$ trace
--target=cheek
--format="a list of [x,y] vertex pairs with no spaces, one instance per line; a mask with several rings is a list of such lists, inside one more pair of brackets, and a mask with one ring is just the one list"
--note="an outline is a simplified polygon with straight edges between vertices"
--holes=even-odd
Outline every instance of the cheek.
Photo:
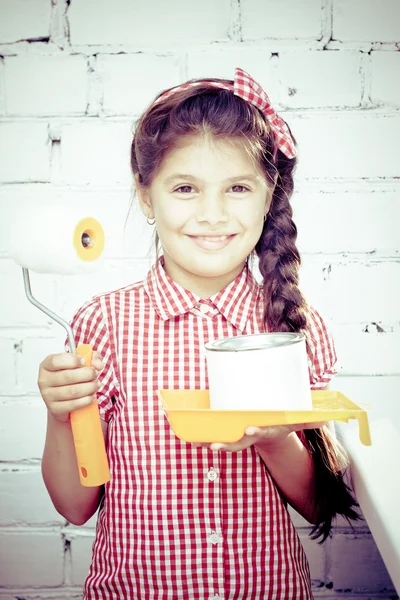
[[170,229],[179,229],[179,227],[185,224],[193,215],[193,209],[191,203],[187,202],[174,202],[174,200],[169,199],[169,201],[164,203],[158,203],[158,205],[154,207],[156,220],[158,225]]
[[248,205],[243,204],[240,209],[236,211],[236,216],[241,222],[246,229],[251,230],[258,230],[263,227],[264,217],[264,206],[259,203],[256,204]]

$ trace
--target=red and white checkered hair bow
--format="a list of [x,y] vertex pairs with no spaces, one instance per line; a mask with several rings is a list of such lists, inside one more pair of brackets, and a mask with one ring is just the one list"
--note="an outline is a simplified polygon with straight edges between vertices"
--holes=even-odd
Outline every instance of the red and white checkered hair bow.
[[277,145],[281,152],[289,158],[294,158],[296,155],[296,148],[288,127],[285,121],[276,113],[271,104],[268,96],[261,86],[246,72],[240,68],[235,68],[234,86],[229,85],[222,82],[208,82],[202,81],[183,84],[174,88],[163,94],[155,101],[153,105],[158,104],[179,91],[194,87],[207,85],[231,91],[233,90],[234,94],[257,107],[265,116],[270,126]]

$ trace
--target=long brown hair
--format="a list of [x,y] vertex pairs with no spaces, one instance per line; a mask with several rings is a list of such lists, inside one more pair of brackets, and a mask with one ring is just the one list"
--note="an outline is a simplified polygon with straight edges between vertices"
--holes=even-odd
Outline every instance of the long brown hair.
[[[241,140],[252,158],[262,167],[273,192],[270,210],[254,252],[258,257],[260,271],[263,277],[263,288],[265,303],[264,321],[267,329],[274,332],[303,332],[307,339],[308,309],[306,301],[298,286],[299,280],[300,255],[296,246],[297,230],[292,218],[292,208],[289,201],[293,191],[293,173],[297,159],[289,159],[277,148],[268,123],[263,115],[256,107],[234,95],[231,91],[210,86],[206,83],[219,79],[197,80],[199,85],[178,91],[155,105],[151,105],[138,121],[131,146],[131,168],[141,187],[149,186],[167,155],[183,137],[208,134],[221,139],[231,138]],[[330,535],[333,518],[338,514],[348,519],[359,519],[358,513],[354,509],[356,503],[343,479],[343,449],[330,434],[327,426],[320,429],[304,430],[305,443],[313,458],[315,474],[315,489],[314,524],[310,535],[323,541]],[[231,81],[222,80],[232,85]]]

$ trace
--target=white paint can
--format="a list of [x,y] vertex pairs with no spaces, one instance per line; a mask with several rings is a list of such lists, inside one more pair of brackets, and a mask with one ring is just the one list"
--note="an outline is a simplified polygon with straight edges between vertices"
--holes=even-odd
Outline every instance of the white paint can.
[[301,333],[264,333],[260,334],[238,336],[218,339],[205,345],[208,369],[210,400],[210,409],[247,410],[313,410],[309,378],[305,336]]

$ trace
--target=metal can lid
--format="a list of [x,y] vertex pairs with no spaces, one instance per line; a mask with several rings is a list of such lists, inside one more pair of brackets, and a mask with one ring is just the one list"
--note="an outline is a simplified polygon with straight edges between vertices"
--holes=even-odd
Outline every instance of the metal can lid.
[[286,346],[301,342],[305,339],[305,335],[301,333],[279,332],[267,333],[246,335],[242,335],[218,339],[214,341],[205,344],[205,349],[212,351],[235,352],[256,350],[274,348],[280,346]]

